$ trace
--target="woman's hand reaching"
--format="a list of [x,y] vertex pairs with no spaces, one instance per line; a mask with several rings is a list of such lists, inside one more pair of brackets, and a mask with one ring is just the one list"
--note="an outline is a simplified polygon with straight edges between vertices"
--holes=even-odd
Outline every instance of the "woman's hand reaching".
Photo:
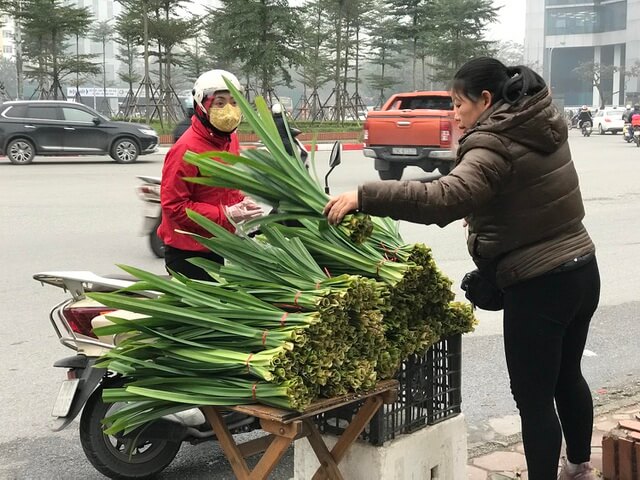
[[345,215],[351,212],[357,211],[359,207],[358,202],[358,191],[351,191],[332,198],[330,200],[324,208],[323,213],[327,217],[328,221],[331,225],[337,225],[341,223]]

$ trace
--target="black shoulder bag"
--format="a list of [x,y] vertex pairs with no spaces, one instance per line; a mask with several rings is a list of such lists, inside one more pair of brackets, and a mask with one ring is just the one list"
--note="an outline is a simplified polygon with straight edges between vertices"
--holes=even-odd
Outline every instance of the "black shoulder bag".
[[461,283],[461,287],[465,292],[465,296],[474,306],[484,310],[495,311],[503,310],[503,291],[497,285],[495,279],[495,267],[481,270],[476,269],[466,274],[463,278]]

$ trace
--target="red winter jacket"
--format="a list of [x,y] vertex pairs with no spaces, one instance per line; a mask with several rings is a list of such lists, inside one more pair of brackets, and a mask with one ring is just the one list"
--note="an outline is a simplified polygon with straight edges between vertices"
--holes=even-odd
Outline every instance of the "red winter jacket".
[[[241,201],[245,197],[240,191],[216,187],[211,187],[184,181],[183,178],[200,176],[198,168],[184,161],[183,158],[186,151],[198,153],[210,151],[228,151],[235,154],[239,154],[239,141],[235,132],[229,136],[217,135],[206,129],[197,117],[193,116],[191,126],[170,149],[165,158],[162,173],[161,193],[162,221],[157,232],[164,243],[178,249],[192,251],[209,251],[195,240],[187,235],[174,231],[179,230],[210,236],[207,232],[187,217],[186,210],[191,209],[212,220],[233,233],[234,228],[229,222],[225,215],[223,206],[229,206]],[[218,158],[211,161],[220,161]]]

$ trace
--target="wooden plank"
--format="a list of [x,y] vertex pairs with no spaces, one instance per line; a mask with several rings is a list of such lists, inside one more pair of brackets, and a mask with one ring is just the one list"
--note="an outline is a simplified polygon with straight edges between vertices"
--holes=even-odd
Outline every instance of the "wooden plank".
[[640,443],[635,443],[634,447],[635,459],[636,470],[635,475],[636,473],[636,479],[640,480]]
[[218,410],[214,407],[210,406],[200,407],[205,416],[211,425],[216,435],[219,444],[231,465],[235,475],[238,480],[249,480],[250,471],[243,457]]
[[618,466],[619,480],[636,480],[633,470],[632,462],[633,448],[634,442],[620,438],[618,441]]
[[299,438],[303,430],[303,426],[302,421],[298,420],[290,423],[284,423],[266,419],[260,419],[261,429],[274,435],[293,439]]
[[363,406],[359,410],[356,415],[349,424],[332,449],[331,453],[337,463],[341,461],[350,445],[356,440],[378,410],[381,406],[383,401],[381,396],[368,398]]
[[[368,423],[378,410],[383,403],[382,396],[378,395],[379,396],[369,397],[356,414],[336,443],[331,451],[331,455],[337,464],[341,461],[348,449],[364,429]],[[324,475],[324,470],[321,466],[316,472],[311,480],[320,480],[326,478]]]
[[640,432],[630,431],[632,432],[627,432],[627,437],[636,441],[640,441]]
[[328,399],[320,399],[314,402],[302,412],[291,411],[258,404],[246,405],[241,405],[230,407],[226,407],[236,411],[241,412],[254,417],[286,423],[316,415],[342,406],[351,403],[371,397],[387,391],[397,390],[399,383],[397,380],[386,380],[378,383],[375,388],[367,392],[357,394],[353,393]]
[[620,428],[621,428],[638,432],[640,432],[640,421],[632,420],[620,420],[619,423]]
[[251,456],[265,451],[274,439],[274,435],[266,435],[237,445],[239,450],[244,458],[250,457]]
[[602,468],[602,472],[605,480],[617,480],[616,467],[616,450],[615,452],[616,444],[616,439],[610,436],[604,436],[602,442],[603,453],[602,462],[603,460]]
[[267,480],[270,474],[278,464],[290,446],[293,442],[293,439],[277,436],[275,438],[249,476],[249,480]]
[[304,422],[309,434],[307,438],[320,463],[319,474],[320,479],[344,480],[344,478],[339,470],[337,465],[333,457],[326,446],[316,426],[311,419],[305,419]]

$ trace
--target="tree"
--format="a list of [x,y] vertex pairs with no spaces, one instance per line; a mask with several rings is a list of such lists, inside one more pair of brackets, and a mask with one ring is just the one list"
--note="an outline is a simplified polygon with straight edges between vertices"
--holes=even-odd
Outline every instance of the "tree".
[[619,67],[612,65],[603,65],[597,62],[590,61],[579,64],[573,71],[578,77],[589,82],[591,86],[595,87],[598,91],[600,102],[600,108],[604,108],[605,104],[605,92],[603,88],[603,80],[607,78],[612,77],[615,72],[619,71]]
[[15,64],[16,72],[16,99],[23,99],[23,70],[22,41],[22,35],[23,25],[22,14],[23,8],[22,6],[23,0],[2,0],[0,3],[0,12],[14,19]]
[[0,59],[0,83],[4,88],[6,95],[10,98],[16,98],[17,92],[17,76],[15,62],[4,57]]
[[300,56],[295,44],[300,31],[299,17],[295,8],[289,6],[287,0],[221,0],[222,7],[212,10],[208,28],[210,42],[207,49],[214,55],[222,56],[227,62],[240,61],[242,72],[249,77],[254,77],[257,81],[260,93],[265,97],[269,97],[275,86],[281,83],[291,86],[291,69],[300,62]]
[[178,46],[183,45],[186,40],[192,36],[193,20],[186,18],[180,18],[177,11],[186,3],[185,0],[152,0],[151,5],[153,13],[149,20],[149,36],[157,41],[158,49],[156,53],[158,60],[160,85],[162,90],[168,89],[169,90],[173,89],[172,74],[172,66],[180,64],[180,59],[174,56],[174,49]]
[[185,48],[180,65],[191,82],[192,83],[203,73],[213,68],[213,63],[211,58],[205,53],[206,38],[199,32],[189,40],[191,40],[190,45]]
[[120,45],[116,58],[121,62],[125,69],[124,71],[118,71],[119,78],[128,85],[130,96],[133,91],[133,85],[141,80],[141,76],[134,67],[139,55],[139,47],[142,43],[141,28],[141,20],[139,15],[134,12],[129,11],[120,14],[116,18],[115,30],[116,36],[116,42]]
[[38,81],[38,86],[41,97],[66,98],[62,88],[62,82],[71,73],[90,74],[96,74],[100,72],[100,68],[92,61],[93,55],[79,55],[69,52],[68,45],[68,38],[87,28],[91,23],[91,15],[87,8],[78,8],[64,4],[62,0],[23,0],[22,9],[19,20],[22,26],[24,57],[28,63],[25,75]]
[[522,65],[524,62],[524,45],[520,43],[512,41],[498,41],[493,43],[492,47],[495,52],[495,57],[507,66],[511,66]]
[[103,84],[103,107],[106,112],[111,110],[107,99],[106,90],[107,86],[106,69],[106,46],[108,41],[112,40],[114,33],[114,29],[110,24],[110,20],[109,20],[96,23],[93,30],[90,39],[102,45],[102,62]]
[[377,72],[368,75],[367,78],[370,86],[377,91],[377,105],[382,105],[386,97],[385,89],[386,90],[400,83],[398,79],[391,76],[389,70],[399,67],[403,63],[399,55],[402,48],[401,43],[397,40],[393,34],[396,29],[397,24],[395,19],[382,10],[377,12],[374,16],[379,20],[369,33],[370,37],[369,47],[370,51],[369,62],[377,67]]
[[[636,92],[632,95],[626,94],[627,90],[627,85],[630,80],[634,78],[638,79],[640,76],[640,61],[636,60],[633,65],[632,65],[624,69],[624,88],[626,96],[625,103],[630,103],[637,104],[639,100],[638,99],[638,93]],[[635,89],[639,90],[640,88]]]
[[498,12],[500,7],[494,7],[491,0],[434,0],[432,8],[434,26],[428,42],[430,52],[436,60],[434,64],[435,72],[432,77],[434,80],[446,83],[450,82],[457,70],[468,60],[479,55],[492,55],[491,43],[484,38],[487,26],[491,23],[496,21]]

